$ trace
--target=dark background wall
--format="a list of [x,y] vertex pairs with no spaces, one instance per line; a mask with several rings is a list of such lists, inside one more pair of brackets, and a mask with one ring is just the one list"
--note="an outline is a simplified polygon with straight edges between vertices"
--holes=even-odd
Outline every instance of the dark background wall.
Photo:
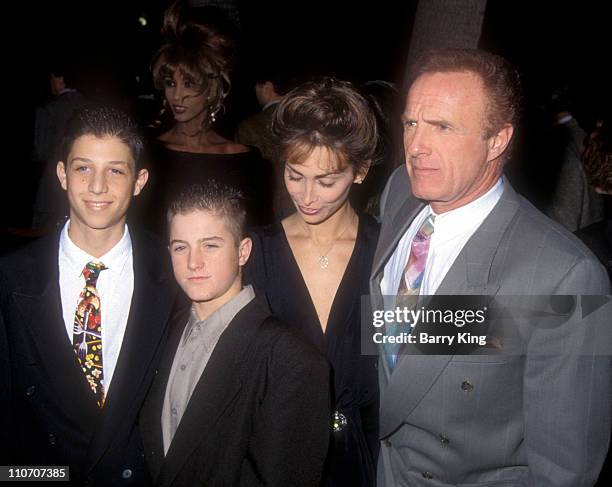
[[[0,187],[0,224],[20,226],[29,224],[32,197],[37,177],[30,163],[34,108],[48,97],[47,61],[60,52],[75,61],[81,72],[78,87],[91,98],[131,106],[137,95],[152,93],[148,71],[149,60],[160,40],[161,15],[169,2],[159,0],[81,1],[28,2],[4,8],[2,92],[4,96],[3,124],[4,138]],[[376,0],[365,3],[327,0],[273,2],[269,1],[240,1],[243,42],[242,60],[230,105],[229,124],[256,109],[249,74],[260,60],[278,59],[283,65],[360,80],[383,79],[401,83],[417,1]],[[579,2],[566,5],[560,2],[488,1],[480,46],[508,57],[523,71],[529,111],[533,119],[537,117],[540,104],[552,86],[566,82],[577,96],[577,116],[586,128],[593,124],[598,112],[609,105],[609,29],[604,2]],[[524,144],[531,143],[528,132],[522,134]],[[139,21],[140,16],[148,21],[144,27]]]

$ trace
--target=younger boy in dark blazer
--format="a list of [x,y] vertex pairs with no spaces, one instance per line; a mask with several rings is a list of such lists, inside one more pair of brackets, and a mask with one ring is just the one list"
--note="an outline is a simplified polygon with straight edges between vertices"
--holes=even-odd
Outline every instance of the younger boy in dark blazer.
[[171,333],[158,374],[141,413],[141,424],[147,459],[154,480],[158,486],[315,486],[319,484],[328,445],[330,422],[329,368],[318,352],[272,317],[264,300],[256,297],[251,286],[242,287],[241,270],[249,258],[252,242],[244,233],[245,211],[240,193],[233,188],[210,181],[203,185],[194,185],[175,198],[169,209],[169,248],[176,280],[191,301],[191,306],[175,314]]

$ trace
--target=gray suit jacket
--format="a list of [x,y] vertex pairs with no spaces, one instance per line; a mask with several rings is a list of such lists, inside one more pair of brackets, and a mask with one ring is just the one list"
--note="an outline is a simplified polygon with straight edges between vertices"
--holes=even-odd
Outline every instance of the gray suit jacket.
[[[378,466],[378,486],[385,487],[425,485],[570,487],[592,485],[596,481],[609,444],[611,412],[611,362],[609,356],[581,355],[412,355],[400,355],[396,369],[391,374],[384,359],[379,362],[381,397],[380,431],[382,442]],[[506,180],[504,192],[499,202],[461,251],[438,289],[437,294],[502,295],[541,295],[610,294],[610,285],[605,271],[586,247],[559,225],[551,221],[515,192]],[[425,203],[412,197],[406,169],[402,166],[391,176],[382,205],[383,221],[370,284],[374,308],[381,307],[380,284],[386,264],[404,233]],[[580,331],[587,339],[589,329]]]

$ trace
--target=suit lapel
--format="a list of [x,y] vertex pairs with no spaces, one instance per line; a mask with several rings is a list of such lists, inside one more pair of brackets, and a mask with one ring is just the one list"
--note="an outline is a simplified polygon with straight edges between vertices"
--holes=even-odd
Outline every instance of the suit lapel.
[[32,249],[32,269],[36,269],[32,276],[28,289],[23,292],[14,292],[13,297],[21,315],[30,339],[35,345],[47,376],[57,393],[57,397],[67,417],[76,422],[81,431],[92,434],[100,414],[93,395],[76,357],[64,325],[59,284],[58,252],[59,248],[59,234],[39,240]]
[[92,468],[110,445],[118,429],[126,430],[132,427],[145,393],[154,374],[154,368],[157,363],[171,311],[175,284],[168,266],[161,265],[169,259],[165,253],[141,240],[142,236],[131,234],[133,246],[134,287],[127,324],[111,387],[103,411],[101,422],[89,450],[88,459],[88,467]]
[[416,216],[423,208],[426,205],[421,201],[411,197],[404,202],[397,213],[392,218],[388,225],[384,221],[374,259],[372,268],[371,291],[372,296],[380,295],[380,285],[383,275],[385,265],[393,253],[399,242]]
[[500,249],[501,242],[510,225],[511,220],[515,217],[519,205],[516,193],[508,181],[504,179],[504,191],[499,201],[477,230],[471,237],[465,245],[443,280],[436,293],[440,295],[466,294],[479,295],[494,295],[500,287],[499,277],[505,263],[502,258],[495,259],[497,254],[505,255],[504,249]]
[[[462,249],[437,290],[436,295],[455,295],[459,294],[478,295],[495,295],[500,286],[499,278],[505,264],[503,257],[505,253],[500,247],[503,237],[518,209],[518,197],[506,179],[505,188],[500,200]],[[390,374],[384,363],[381,384],[381,399],[380,436],[385,437],[394,432],[420,402],[438,378],[451,359],[453,355],[420,355],[415,345],[407,345],[404,355],[399,356],[395,370]]]
[[[148,452],[147,457],[148,465],[154,481],[156,481],[164,460],[163,438],[161,427],[161,414],[168,380],[176,350],[189,317],[190,306],[186,306],[176,312],[171,320],[170,333],[159,368],[156,372],[156,377],[144,403],[140,416],[140,424],[145,451]],[[149,454],[154,451],[154,455]]]
[[[256,330],[270,313],[264,302],[255,298],[237,314],[220,338],[194,390],[169,449],[158,479],[158,485],[162,486],[171,484],[185,462],[202,441],[206,439],[210,430],[218,421],[241,389],[246,368],[244,364],[249,358],[247,351]],[[160,408],[157,415],[162,414]]]

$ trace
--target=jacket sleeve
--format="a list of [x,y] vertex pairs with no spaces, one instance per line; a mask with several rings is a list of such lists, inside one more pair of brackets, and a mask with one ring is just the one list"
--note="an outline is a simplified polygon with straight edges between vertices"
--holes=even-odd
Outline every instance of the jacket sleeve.
[[[0,464],[6,465],[10,464],[10,437],[9,430],[11,423],[11,386],[10,359],[7,332],[5,325],[3,314],[3,309],[4,303],[0,294],[0,430],[2,439],[0,442]],[[4,283],[0,272],[0,293],[4,287]]]
[[586,295],[603,295],[611,293],[605,270],[593,259],[579,259],[564,276],[553,294],[575,298],[573,311],[553,327],[536,328],[530,340],[524,375],[525,436],[529,469],[527,485],[535,487],[593,486],[596,482],[608,449],[611,428],[612,370],[611,354],[610,303],[606,304],[608,320],[603,318],[607,313],[604,307],[589,313]]
[[296,337],[288,333],[275,343],[269,362],[266,390],[254,419],[253,436],[249,445],[250,459],[244,462],[241,474],[240,486],[293,487],[319,487],[331,432],[330,393],[330,371],[324,358]]

